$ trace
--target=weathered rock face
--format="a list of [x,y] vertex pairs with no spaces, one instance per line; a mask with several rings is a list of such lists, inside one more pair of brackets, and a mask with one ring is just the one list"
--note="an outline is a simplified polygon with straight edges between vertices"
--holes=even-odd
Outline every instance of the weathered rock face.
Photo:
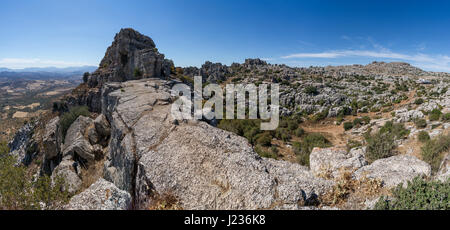
[[356,170],[368,164],[364,156],[364,148],[353,149],[349,152],[340,149],[332,148],[327,148],[323,149],[319,148],[314,148],[310,156],[310,166],[311,170],[315,175],[319,175],[325,173],[331,173],[331,176],[335,177],[339,176],[341,170],[350,170],[348,171]]
[[60,148],[62,141],[62,135],[61,131],[59,127],[59,121],[60,121],[59,117],[55,117],[54,119],[50,120],[48,124],[46,125],[45,132],[43,139],[43,150],[46,159],[51,159],[56,157],[60,152]]
[[446,155],[440,166],[438,173],[436,175],[436,179],[442,181],[440,182],[445,182],[449,180],[450,178],[450,154],[446,154]]
[[9,142],[8,146],[10,149],[10,155],[17,157],[17,163],[27,165],[32,162],[31,161],[33,157],[36,153],[34,150],[37,148],[37,144],[33,141],[33,136],[35,124],[31,123],[28,123],[20,129],[16,134],[11,142]]
[[117,187],[133,194],[135,203],[144,203],[150,199],[150,194],[165,194],[170,193],[176,196],[184,209],[257,209],[272,208],[288,204],[296,206],[310,202],[319,194],[323,193],[332,186],[332,182],[314,177],[308,169],[297,164],[263,159],[259,157],[245,139],[202,122],[184,121],[175,122],[170,113],[174,98],[170,93],[171,86],[177,82],[157,79],[146,79],[144,80],[105,84],[103,91],[103,110],[111,125],[110,155],[105,167],[105,179],[113,182]]
[[94,121],[90,118],[85,117],[83,116],[79,116],[76,121],[72,124],[68,130],[66,135],[62,152],[63,158],[69,155],[73,157],[73,158],[80,157],[86,161],[90,162],[94,161],[95,157],[94,153],[94,149],[88,139],[86,131],[88,127],[93,126]]
[[107,50],[105,56],[101,62],[99,69],[90,76],[88,80],[88,85],[91,87],[101,86],[106,82],[121,82],[125,81],[151,77],[162,78],[169,78],[173,65],[172,61],[164,59],[164,55],[159,53],[152,39],[132,29],[123,29],[116,35],[112,44]]
[[399,155],[391,157],[374,161],[372,164],[365,166],[361,168],[355,172],[355,176],[358,178],[365,176],[368,178],[377,178],[382,180],[385,187],[393,187],[403,183],[404,184],[409,181],[418,176],[422,175],[427,176],[431,176],[431,166],[413,156],[403,155]]
[[59,178],[63,178],[67,186],[67,191],[72,194],[76,193],[81,187],[82,183],[82,181],[79,175],[81,173],[79,165],[74,162],[70,157],[68,157],[62,161],[54,170],[51,177],[53,181],[55,181]]
[[101,178],[87,189],[81,193],[73,197],[65,208],[71,210],[125,210],[131,208],[131,198],[130,194],[124,191],[119,189],[113,184]]

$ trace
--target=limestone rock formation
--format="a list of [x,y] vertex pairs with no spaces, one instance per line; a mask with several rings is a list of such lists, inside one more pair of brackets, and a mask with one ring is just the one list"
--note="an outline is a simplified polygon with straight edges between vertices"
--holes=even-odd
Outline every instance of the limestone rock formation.
[[177,82],[156,79],[146,79],[138,81],[130,81],[122,83],[109,83],[104,86],[103,110],[111,125],[110,157],[105,166],[105,179],[112,181],[119,188],[132,193],[135,203],[145,204],[150,199],[152,194],[165,194],[170,193],[177,197],[182,207],[186,209],[252,209],[271,208],[289,203],[295,205],[308,203],[331,187],[333,182],[314,177],[308,169],[297,164],[269,160],[260,158],[245,139],[236,135],[211,126],[204,122],[184,121],[175,122],[171,114],[171,104],[174,99],[170,92],[170,87]]
[[438,172],[436,175],[436,179],[442,181],[440,182],[445,182],[449,180],[450,178],[450,154],[447,153],[443,160],[441,164]]
[[409,181],[418,176],[424,175],[425,176],[431,176],[431,166],[413,156],[403,155],[399,155],[391,157],[374,161],[372,164],[365,166],[361,168],[355,172],[355,177],[360,178],[365,176],[368,178],[374,178],[381,179],[385,187],[394,187],[400,184],[406,185],[406,182]]
[[310,166],[311,170],[315,175],[319,175],[325,173],[331,173],[331,175],[329,176],[338,177],[341,170],[347,170],[352,171],[360,168],[368,164],[364,156],[364,152],[365,152],[363,148],[353,149],[349,152],[340,149],[332,148],[320,149],[322,148],[314,148],[310,156]]
[[46,125],[45,132],[43,139],[43,151],[45,154],[45,158],[47,159],[51,159],[57,156],[60,152],[60,148],[62,141],[62,135],[61,131],[59,127],[59,121],[60,121],[59,117],[55,117]]
[[70,155],[70,156],[75,157],[80,157],[86,161],[91,163],[95,159],[94,150],[91,144],[86,136],[86,130],[89,126],[93,125],[93,119],[82,116],[79,116],[75,121],[69,128],[66,135],[62,152],[63,157]]
[[73,197],[65,208],[71,210],[125,210],[131,208],[131,198],[130,194],[117,188],[115,185],[101,178],[87,189],[81,193]]
[[106,82],[121,82],[125,81],[151,77],[162,78],[169,78],[173,65],[172,61],[165,59],[163,54],[159,53],[152,39],[132,29],[123,29],[116,35],[112,44],[107,50],[105,56],[101,62],[99,69],[90,76],[88,80],[88,85],[91,87],[101,86]]

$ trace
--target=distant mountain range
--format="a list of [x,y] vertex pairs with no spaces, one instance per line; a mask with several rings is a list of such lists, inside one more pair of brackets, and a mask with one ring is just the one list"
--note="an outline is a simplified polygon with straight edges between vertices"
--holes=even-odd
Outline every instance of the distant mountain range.
[[31,80],[42,80],[55,79],[80,78],[86,72],[93,72],[98,68],[95,66],[81,66],[79,67],[75,67],[59,68],[55,67],[35,68],[13,69],[4,68],[0,68],[0,80],[30,79]]

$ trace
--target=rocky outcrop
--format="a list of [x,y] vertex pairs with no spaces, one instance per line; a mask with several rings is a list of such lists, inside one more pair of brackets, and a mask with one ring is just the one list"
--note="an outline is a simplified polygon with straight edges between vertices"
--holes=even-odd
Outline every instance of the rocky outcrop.
[[331,174],[328,176],[337,177],[341,174],[341,170],[345,170],[352,171],[360,168],[368,164],[364,155],[366,149],[362,148],[353,149],[349,152],[341,149],[333,148],[314,148],[310,156],[310,164],[311,172],[316,175]]
[[75,194],[81,188],[82,182],[81,178],[80,177],[81,169],[77,163],[69,156],[62,160],[56,168],[54,169],[51,177],[53,182],[55,182],[60,178],[64,179],[65,184],[67,188],[67,191],[71,194]]
[[406,185],[406,182],[411,180],[418,176],[422,175],[427,177],[431,176],[431,166],[413,156],[403,155],[397,155],[389,158],[381,159],[375,161],[371,164],[363,167],[356,171],[355,175],[358,179],[363,177],[381,179],[385,187],[394,187],[400,184]]
[[115,185],[101,178],[87,189],[81,193],[73,197],[65,208],[69,210],[125,210],[131,208],[131,198],[130,194],[117,188]]
[[32,159],[37,153],[37,143],[33,140],[34,129],[36,124],[32,123],[28,123],[20,129],[18,131],[11,142],[7,143],[10,150],[10,155],[17,157],[17,164],[29,165],[31,163]]
[[447,153],[444,158],[436,175],[436,179],[442,182],[447,182],[450,178],[450,154]]
[[86,131],[88,127],[93,126],[93,119],[82,116],[79,116],[75,121],[69,128],[66,135],[62,152],[63,158],[69,155],[75,158],[80,157],[87,162],[91,162],[95,160],[94,149],[86,135]]
[[107,50],[105,56],[101,62],[99,69],[90,76],[87,83],[91,87],[99,87],[108,82],[121,82],[125,81],[152,77],[161,78],[167,78],[170,76],[173,65],[172,61],[165,59],[163,54],[159,53],[152,39],[132,29],[123,29],[116,35],[112,44]]
[[59,127],[59,121],[60,121],[59,117],[56,117],[49,121],[45,128],[45,133],[43,139],[43,150],[46,159],[51,159],[57,157],[57,156],[60,152],[60,148],[62,141],[62,135],[61,131]]
[[258,209],[271,208],[285,204],[299,205],[310,202],[332,186],[332,182],[317,178],[306,168],[293,163],[274,161],[260,158],[245,139],[211,126],[204,122],[184,121],[175,122],[170,112],[174,98],[170,92],[170,87],[177,82],[156,79],[105,84],[103,99],[103,110],[111,125],[110,155],[105,167],[105,178],[113,183],[119,188],[129,192],[134,196],[134,205],[150,202],[153,194],[172,194],[179,199],[180,205],[185,209]]

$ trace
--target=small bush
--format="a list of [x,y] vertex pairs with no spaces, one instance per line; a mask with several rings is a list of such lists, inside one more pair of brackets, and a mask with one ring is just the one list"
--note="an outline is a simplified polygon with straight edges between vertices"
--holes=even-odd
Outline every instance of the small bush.
[[389,157],[395,155],[394,151],[396,147],[395,141],[399,139],[403,138],[409,134],[409,130],[406,130],[402,124],[390,122],[386,122],[386,123],[375,135],[366,134],[365,137],[367,144],[366,156],[368,161],[372,162],[376,160]]
[[139,78],[137,77],[142,77],[142,73],[140,69],[139,68],[135,68],[133,73],[134,77]]
[[435,121],[439,120],[442,114],[442,112],[438,109],[434,109],[430,112],[429,116],[429,120],[431,121]]
[[[48,176],[41,177],[34,181],[32,177],[24,166],[15,166],[16,158],[8,154],[9,151],[5,143],[0,143],[0,210],[32,210],[45,208],[46,209],[57,209],[62,207],[69,199],[69,194],[62,191],[68,191],[65,189],[65,181],[61,178],[57,178],[53,184]],[[44,207],[40,206],[44,203]]]
[[309,156],[314,148],[317,147],[323,148],[330,147],[331,145],[329,141],[322,135],[318,133],[311,133],[307,135],[303,138],[302,142],[294,142],[293,146],[294,148],[294,152],[297,156],[297,158],[298,162],[302,165],[309,166]]
[[423,160],[431,165],[432,171],[435,172],[438,170],[443,157],[443,153],[444,153],[450,149],[450,135],[443,135],[429,141],[421,148],[421,152]]
[[257,141],[256,139],[256,144],[259,145],[268,147],[272,145],[271,144],[272,136],[267,132],[264,133],[258,136]]
[[70,111],[63,114],[60,119],[60,125],[63,137],[64,140],[65,138],[65,136],[72,123],[80,116],[84,116],[88,117],[90,114],[90,113],[87,106],[77,106],[79,107],[74,107],[70,109]]
[[380,210],[450,210],[450,200],[449,196],[450,192],[450,180],[446,182],[432,181],[428,181],[419,177],[417,177],[410,182],[405,189],[401,184],[393,190],[393,199],[389,200],[382,196],[375,205],[375,209]]
[[430,140],[430,136],[429,136],[428,132],[424,131],[420,131],[418,134],[418,140],[423,143],[424,143]]
[[297,128],[295,131],[295,136],[300,137],[302,137],[305,133],[304,129],[300,128]]
[[417,105],[419,105],[424,103],[424,100],[422,98],[418,98],[413,102]]
[[450,113],[447,113],[443,114],[441,120],[442,118],[442,121],[446,122],[450,121]]
[[351,122],[345,122],[343,125],[345,130],[347,131],[353,128],[353,123]]
[[312,86],[307,86],[305,89],[305,93],[311,95],[318,95],[319,93],[316,87]]
[[415,122],[416,127],[420,129],[425,128],[427,125],[427,123],[425,119],[417,119]]

